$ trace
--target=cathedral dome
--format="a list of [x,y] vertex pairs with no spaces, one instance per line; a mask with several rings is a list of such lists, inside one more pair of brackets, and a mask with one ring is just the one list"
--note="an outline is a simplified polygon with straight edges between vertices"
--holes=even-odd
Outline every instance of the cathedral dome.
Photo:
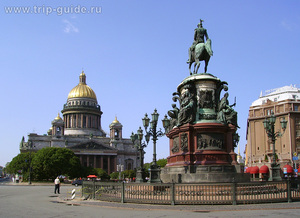
[[57,116],[55,119],[56,120],[62,120],[62,117],[61,119],[59,112]]
[[80,75],[80,80],[79,84],[72,89],[68,95],[68,99],[73,98],[90,98],[96,100],[97,100],[95,92],[86,84],[86,76],[83,71]]
[[86,76],[84,72],[82,72],[79,77],[79,84],[72,89],[68,95],[67,103],[64,106],[62,112],[63,116],[64,128],[64,135],[88,135],[92,134],[96,136],[104,136],[105,138],[106,133],[102,130],[101,125],[101,117],[102,113],[101,108],[98,104],[95,92],[86,84]]
[[122,125],[118,120],[116,115],[115,119],[110,125],[111,128],[117,126],[123,127],[122,126]]
[[63,122],[62,117],[61,119],[59,112],[57,116],[52,122],[52,126],[54,124],[63,124]]

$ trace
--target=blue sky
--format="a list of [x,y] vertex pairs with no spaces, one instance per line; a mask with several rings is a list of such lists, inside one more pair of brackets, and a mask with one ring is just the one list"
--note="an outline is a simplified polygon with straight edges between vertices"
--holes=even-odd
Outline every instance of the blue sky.
[[[165,0],[161,1],[91,0],[69,1],[54,0],[42,1],[27,1],[1,0],[0,5],[0,49],[1,82],[0,91],[1,98],[0,153],[0,165],[3,166],[19,153],[19,144],[23,135],[26,139],[29,133],[45,134],[51,126],[51,122],[63,108],[70,90],[78,84],[80,74],[83,68],[87,76],[87,83],[95,92],[103,113],[102,118],[102,127],[108,133],[110,124],[116,116],[123,125],[123,136],[127,137],[141,125],[145,113],[151,114],[156,107],[161,118],[171,109],[172,95],[181,81],[189,75],[187,63],[188,50],[193,40],[193,33],[201,17],[211,39],[214,54],[209,63],[208,72],[229,83],[229,100],[231,104],[236,96],[238,117],[241,153],[246,145],[246,129],[249,105],[258,98],[261,91],[293,84],[299,84],[300,18],[300,2],[295,0],[226,1],[222,0],[200,1]],[[158,159],[169,156],[168,138],[164,137],[159,139],[157,145]],[[93,7],[102,13],[57,13],[53,10],[60,11],[61,7],[67,7],[68,11],[84,7],[89,10]],[[21,13],[9,13],[10,6],[23,6],[33,10],[39,6],[40,10],[29,14]],[[146,149],[146,163],[152,160],[152,141]],[[203,71],[203,63],[198,72]],[[52,13],[46,14],[50,9]]]

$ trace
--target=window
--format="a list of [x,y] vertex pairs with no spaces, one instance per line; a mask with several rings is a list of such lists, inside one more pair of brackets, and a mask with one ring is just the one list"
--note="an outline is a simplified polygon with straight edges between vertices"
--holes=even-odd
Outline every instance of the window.
[[294,111],[298,111],[298,105],[294,105]]
[[115,136],[114,137],[115,139],[119,139],[119,131],[117,130],[115,130],[115,135],[114,133]]

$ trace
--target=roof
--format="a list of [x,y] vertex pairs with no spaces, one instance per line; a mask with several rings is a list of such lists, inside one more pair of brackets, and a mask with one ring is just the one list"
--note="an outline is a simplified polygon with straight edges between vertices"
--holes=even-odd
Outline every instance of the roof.
[[300,89],[295,86],[297,85],[289,85],[291,86],[286,86],[279,88],[274,89],[265,91],[265,95],[261,94],[263,93],[261,92],[259,99],[255,100],[252,104],[251,106],[258,106],[263,104],[267,102],[267,100],[270,100],[276,102],[287,100],[300,100]]

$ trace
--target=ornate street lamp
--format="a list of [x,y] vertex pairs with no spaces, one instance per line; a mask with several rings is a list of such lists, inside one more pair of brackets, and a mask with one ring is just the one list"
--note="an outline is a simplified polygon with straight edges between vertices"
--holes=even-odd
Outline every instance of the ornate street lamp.
[[26,146],[27,149],[29,149],[29,172],[28,183],[31,184],[32,184],[31,181],[31,153],[33,146],[34,148],[32,140],[28,140],[28,142]]
[[119,173],[119,182],[121,179],[121,172],[125,171],[124,170],[124,165],[120,164],[117,165],[117,170]]
[[271,166],[271,171],[272,169],[271,175],[269,179],[269,181],[281,181],[282,179],[280,175],[280,165],[276,163],[275,143],[277,138],[277,137],[281,137],[285,131],[285,130],[287,126],[287,122],[284,117],[280,122],[281,124],[281,128],[283,129],[283,133],[279,132],[275,132],[275,126],[276,118],[272,110],[270,118],[265,118],[265,120],[263,122],[268,138],[271,140],[273,148],[273,154]]
[[[157,165],[156,161],[156,142],[158,139],[158,137],[160,137],[164,135],[165,133],[162,132],[160,128],[160,130],[157,130],[157,125],[159,114],[158,114],[156,109],[155,108],[154,113],[150,114],[152,115],[152,119],[151,123],[150,120],[148,117],[147,113],[146,113],[144,118],[142,119],[146,134],[149,138],[148,141],[150,138],[150,136],[152,136],[153,144],[153,161],[151,166],[150,167],[150,177],[148,182],[151,183],[159,183],[161,182],[160,177],[160,169]],[[165,128],[165,132],[166,131],[170,124],[170,122],[167,118],[167,116],[165,116],[165,117],[162,121],[163,123],[163,127]],[[147,129],[149,125],[150,122],[150,128],[148,132]]]
[[144,149],[147,145],[149,141],[150,137],[150,135],[146,135],[145,138],[147,142],[147,144],[146,145],[144,141],[142,144],[143,135],[143,131],[140,126],[138,130],[137,129],[137,134],[135,134],[132,132],[131,136],[130,136],[133,143],[135,143],[136,140],[138,140],[137,148],[140,154],[140,166],[137,171],[136,177],[136,181],[137,183],[141,183],[144,182],[144,176],[143,178],[144,172]]

